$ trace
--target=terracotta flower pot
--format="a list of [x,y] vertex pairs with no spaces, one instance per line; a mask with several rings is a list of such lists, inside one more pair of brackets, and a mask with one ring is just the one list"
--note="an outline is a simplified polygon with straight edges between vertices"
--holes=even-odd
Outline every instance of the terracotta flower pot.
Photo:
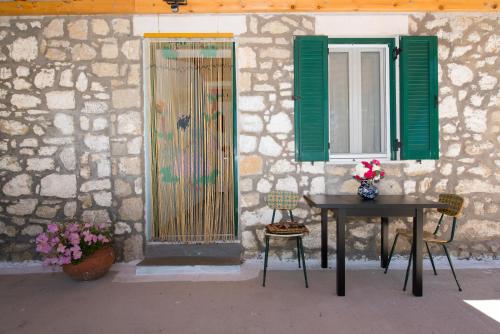
[[72,279],[82,281],[86,281],[98,279],[106,274],[115,260],[115,253],[113,247],[107,247],[98,250],[78,264],[68,264],[62,266],[64,272],[72,278]]

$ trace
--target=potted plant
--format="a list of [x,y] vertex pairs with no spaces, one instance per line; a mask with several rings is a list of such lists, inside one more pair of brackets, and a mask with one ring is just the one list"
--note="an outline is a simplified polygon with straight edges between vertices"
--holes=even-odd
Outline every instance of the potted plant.
[[38,235],[36,239],[36,249],[44,258],[44,264],[49,265],[57,265],[62,266],[63,271],[75,280],[93,280],[101,277],[107,273],[115,259],[115,254],[111,243],[112,235],[110,228],[104,224],[96,225],[88,223],[79,223],[71,222],[66,224],[56,223],[48,224],[47,231]]
[[385,175],[385,173],[381,167],[380,161],[374,159],[370,161],[362,161],[355,166],[353,173],[353,177],[357,180],[361,182],[357,192],[360,197],[365,200],[370,200],[375,199],[379,192],[373,183],[379,182]]

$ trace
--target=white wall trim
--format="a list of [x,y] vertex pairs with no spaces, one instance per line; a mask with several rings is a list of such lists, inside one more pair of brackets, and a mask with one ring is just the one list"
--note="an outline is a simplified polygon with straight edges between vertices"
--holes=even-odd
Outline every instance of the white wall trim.
[[133,34],[136,36],[142,36],[146,33],[232,33],[236,36],[246,32],[246,15],[238,15],[222,14],[218,15],[212,14],[189,14],[183,15],[168,14],[164,15],[133,15]]
[[332,14],[328,15],[315,15],[315,33],[318,35],[326,35],[332,37],[389,37],[408,34],[408,15],[374,14],[364,15],[345,15]]

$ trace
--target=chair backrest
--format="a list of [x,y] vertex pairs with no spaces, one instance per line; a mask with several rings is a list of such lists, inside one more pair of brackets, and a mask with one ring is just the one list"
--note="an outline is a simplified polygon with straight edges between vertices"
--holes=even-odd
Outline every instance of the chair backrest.
[[297,207],[300,196],[299,194],[288,191],[271,191],[267,197],[267,205],[271,208],[275,210],[292,210]]
[[448,205],[448,207],[446,208],[442,208],[438,209],[438,212],[442,213],[442,214],[450,216],[455,217],[459,216],[463,208],[464,204],[464,200],[462,197],[455,194],[440,194],[438,200],[440,203],[444,203]]

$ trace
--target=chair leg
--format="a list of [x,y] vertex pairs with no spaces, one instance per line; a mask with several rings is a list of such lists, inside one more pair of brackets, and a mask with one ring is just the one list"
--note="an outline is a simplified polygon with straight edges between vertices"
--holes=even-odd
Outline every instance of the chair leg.
[[298,263],[298,267],[301,268],[301,253],[299,237],[296,238],[297,248],[297,253]]
[[432,254],[431,254],[429,246],[427,242],[425,242],[425,243],[427,250],[430,260],[433,270],[435,275],[437,275],[437,273],[433,259]]
[[305,287],[308,288],[308,284],[306,266],[304,252],[302,240],[302,237],[298,237],[299,242],[300,246],[300,252],[302,259],[302,264],[304,275],[305,283]]
[[384,271],[384,274],[386,274],[389,268],[390,263],[392,258],[399,235],[400,234],[396,234],[393,244],[391,248],[390,254],[388,260],[387,265]]
[[451,268],[452,272],[453,275],[459,290],[460,291],[462,291],[462,289],[460,285],[456,276],[456,275],[451,259],[448,251],[446,245],[442,244],[444,245],[442,245],[446,255]]
[[265,236],[265,250],[264,267],[263,278],[263,282],[262,286],[265,287],[266,275],[268,263],[269,242],[269,236]]
[[407,268],[406,272],[404,285],[403,290],[404,291],[406,291],[406,288],[409,276],[410,269],[412,260],[413,252],[414,252],[413,245],[412,246],[410,254]]

